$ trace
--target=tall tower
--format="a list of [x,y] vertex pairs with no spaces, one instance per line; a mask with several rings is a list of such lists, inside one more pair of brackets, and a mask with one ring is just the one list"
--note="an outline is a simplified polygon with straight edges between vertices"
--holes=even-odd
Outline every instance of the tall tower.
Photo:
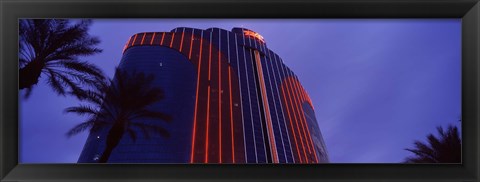
[[[134,162],[155,163],[323,163],[329,161],[322,135],[315,117],[312,101],[295,74],[286,66],[278,55],[268,49],[264,38],[256,32],[243,28],[234,28],[230,31],[217,28],[210,28],[205,30],[182,27],[178,27],[169,32],[147,32],[135,34],[127,41],[119,67],[123,69],[156,75],[154,84],[165,91],[165,98],[151,107],[172,115],[173,121],[169,123],[150,121],[139,121],[160,125],[170,131],[171,137],[152,136],[148,139],[139,137],[135,143],[128,135],[124,135],[119,145],[112,153],[108,162],[130,163]],[[96,162],[104,149],[107,127],[90,133],[78,162]]]

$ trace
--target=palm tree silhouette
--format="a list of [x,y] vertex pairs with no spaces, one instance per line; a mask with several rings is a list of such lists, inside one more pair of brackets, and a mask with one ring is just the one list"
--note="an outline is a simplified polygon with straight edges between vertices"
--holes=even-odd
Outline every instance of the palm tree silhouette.
[[461,140],[458,129],[456,126],[449,125],[448,129],[446,131],[440,126],[436,128],[439,134],[439,138],[435,137],[432,133],[427,136],[428,144],[423,143],[419,141],[415,141],[414,144],[415,147],[412,149],[404,149],[415,154],[415,157],[408,157],[405,159],[405,163],[461,163]]
[[21,19],[19,23],[19,90],[26,89],[25,97],[29,96],[33,86],[37,84],[42,74],[48,77],[47,82],[53,89],[59,95],[71,94],[75,95],[82,90],[80,85],[93,86],[104,78],[102,71],[93,64],[83,61],[77,60],[81,56],[87,56],[99,53],[103,50],[93,47],[100,43],[99,39],[88,34],[88,29],[92,21],[84,20],[75,23],[69,20],[59,19]]
[[66,108],[64,112],[90,116],[86,122],[81,123],[70,130],[66,135],[70,137],[88,129],[95,131],[101,127],[110,126],[106,139],[106,146],[99,160],[99,163],[106,163],[112,152],[117,146],[125,133],[129,134],[131,138],[135,141],[137,137],[134,129],[140,129],[146,138],[150,138],[150,131],[165,137],[169,137],[169,132],[161,126],[154,124],[149,124],[140,120],[145,119],[152,119],[165,122],[171,121],[172,117],[162,112],[153,110],[148,107],[164,98],[162,90],[158,88],[151,87],[151,83],[154,78],[152,74],[147,76],[143,73],[138,73],[134,72],[130,74],[126,71],[117,68],[114,78],[107,83],[99,84],[102,86],[93,90],[83,91],[79,94],[80,99],[89,102],[91,106],[83,105]]

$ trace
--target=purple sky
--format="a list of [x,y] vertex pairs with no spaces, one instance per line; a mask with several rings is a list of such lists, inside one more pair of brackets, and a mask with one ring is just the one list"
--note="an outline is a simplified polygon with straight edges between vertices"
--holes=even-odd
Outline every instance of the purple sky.
[[[428,133],[435,133],[435,126],[446,126],[451,123],[458,125],[461,113],[461,19],[412,19],[408,20],[394,19],[354,19],[285,20],[239,19],[222,20],[192,19],[153,19],[147,20],[123,19],[100,19],[93,22],[90,33],[100,38],[102,43],[98,46],[104,50],[101,54],[85,58],[103,69],[108,76],[112,78],[115,67],[119,62],[124,44],[133,33],[148,31],[168,31],[179,26],[205,29],[213,26],[229,30],[235,27],[243,27],[256,31],[264,37],[268,47],[282,57],[285,64],[295,72],[311,97],[315,107],[316,117],[325,140],[331,163],[392,163],[401,162],[409,153],[403,149],[412,146],[414,140],[424,140]],[[20,108],[20,163],[72,163],[76,162],[85,142],[88,131],[68,139],[65,134],[70,128],[83,121],[82,117],[63,113],[64,108],[78,105],[78,101],[71,97],[59,97],[47,86],[43,77],[28,100],[21,99]]]

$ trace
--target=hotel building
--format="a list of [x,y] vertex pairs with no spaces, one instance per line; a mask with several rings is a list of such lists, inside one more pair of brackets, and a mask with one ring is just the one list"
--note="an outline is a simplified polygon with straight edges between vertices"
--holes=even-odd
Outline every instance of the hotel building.
[[[328,162],[327,151],[316,119],[312,101],[295,74],[286,66],[278,55],[266,47],[266,41],[259,33],[243,28],[234,28],[230,31],[217,28],[210,28],[205,30],[183,27],[178,27],[169,32],[147,32],[135,34],[127,41],[119,67],[126,70],[137,71],[155,75],[154,84],[164,91],[165,98],[151,107],[171,115],[174,119],[169,123],[150,120],[138,121],[161,125],[170,132],[170,137],[152,136],[148,139],[139,133],[135,142],[125,133],[120,143],[113,151],[109,159],[108,163],[323,163]],[[104,128],[90,133],[79,159],[80,163],[96,162],[103,151],[108,128]]]

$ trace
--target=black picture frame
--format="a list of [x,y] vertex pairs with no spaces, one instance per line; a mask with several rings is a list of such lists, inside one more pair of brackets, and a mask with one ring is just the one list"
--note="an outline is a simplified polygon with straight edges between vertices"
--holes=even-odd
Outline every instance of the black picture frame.
[[[132,0],[120,1],[96,0],[37,0],[0,0],[0,54],[1,58],[0,67],[0,181],[213,181],[263,181],[267,180],[284,181],[464,181],[479,181],[480,172],[479,117],[479,104],[480,28],[480,4],[478,0],[301,0],[297,1],[263,0],[246,0],[242,1],[224,0],[203,0],[199,1],[185,0],[138,1]],[[462,18],[462,131],[463,145],[462,154],[463,160],[462,164],[329,164],[309,165],[305,164],[285,165],[264,165],[248,164],[242,165],[160,164],[18,164],[18,43],[18,18]]]

